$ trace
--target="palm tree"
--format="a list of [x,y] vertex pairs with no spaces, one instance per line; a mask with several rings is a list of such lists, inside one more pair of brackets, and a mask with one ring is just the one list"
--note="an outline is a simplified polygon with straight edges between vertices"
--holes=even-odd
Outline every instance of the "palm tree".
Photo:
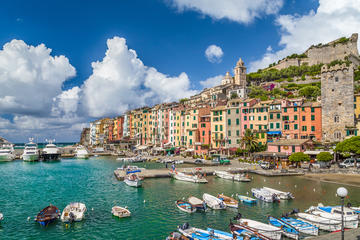
[[250,129],[246,129],[246,130],[243,137],[242,136],[241,143],[242,147],[246,149],[249,155],[251,153],[249,152],[254,152],[258,146],[258,140],[256,136]]

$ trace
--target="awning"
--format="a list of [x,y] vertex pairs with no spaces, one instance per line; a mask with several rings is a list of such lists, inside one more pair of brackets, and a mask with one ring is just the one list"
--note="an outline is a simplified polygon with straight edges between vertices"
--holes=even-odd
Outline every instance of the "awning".
[[266,133],[269,135],[281,135],[281,131],[270,131]]
[[167,142],[169,143],[165,143],[164,146],[172,146],[172,142]]
[[185,152],[193,152],[195,150],[193,149],[189,149],[185,150]]
[[[312,155],[316,155],[322,152],[326,152],[328,151],[320,151],[312,150],[308,150],[304,152],[305,154]],[[333,154],[333,151],[331,151],[328,153]]]
[[136,148],[139,150],[144,150],[148,148],[149,147],[145,145],[141,145]]
[[152,149],[155,151],[164,151],[164,149],[160,147],[157,147]]

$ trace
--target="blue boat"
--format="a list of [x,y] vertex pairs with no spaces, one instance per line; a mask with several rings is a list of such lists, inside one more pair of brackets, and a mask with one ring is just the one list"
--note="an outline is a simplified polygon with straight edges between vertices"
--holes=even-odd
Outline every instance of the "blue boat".
[[251,198],[247,196],[242,195],[238,195],[239,200],[242,202],[250,204],[255,204],[257,201],[257,199]]
[[[207,228],[207,231],[212,232],[214,236],[219,237],[222,239],[227,240],[232,240],[233,238],[233,234],[226,232],[210,228]],[[245,233],[244,231],[242,235],[245,235],[251,236],[250,240],[261,240],[261,238],[254,236],[252,236],[251,235],[250,231],[249,233],[248,231],[246,235]],[[245,238],[242,236],[237,236],[237,238],[238,240],[242,240]],[[247,230],[242,230],[245,231]]]
[[282,217],[281,220],[286,223],[290,225],[296,229],[301,233],[308,234],[306,235],[318,236],[318,227],[315,226],[307,222],[305,222],[301,220],[289,217]]
[[284,235],[289,238],[297,240],[299,239],[299,231],[297,230],[293,227],[287,223],[281,220],[270,216],[268,219],[269,223],[274,226],[277,227],[281,228]]
[[49,205],[38,213],[35,219],[36,222],[43,226],[46,226],[51,223],[58,219],[60,216],[60,210],[56,207],[52,205]]

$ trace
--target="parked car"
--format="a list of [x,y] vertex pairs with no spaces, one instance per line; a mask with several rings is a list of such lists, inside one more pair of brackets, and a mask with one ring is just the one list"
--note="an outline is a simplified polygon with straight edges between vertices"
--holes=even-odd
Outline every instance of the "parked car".
[[355,167],[355,160],[358,167],[360,164],[360,159],[352,158],[347,158],[349,159],[345,159],[343,162],[339,163],[339,167],[342,168]]
[[195,164],[196,164],[200,165],[205,163],[205,161],[206,160],[202,159],[199,158],[195,160]]
[[331,166],[331,162],[317,161],[316,162],[310,163],[309,168],[330,168]]
[[212,162],[216,164],[226,165],[230,164],[230,160],[225,156],[220,155],[216,154],[215,153],[212,157]]
[[273,169],[275,168],[275,164],[270,162],[268,162],[260,161],[259,164],[262,169]]

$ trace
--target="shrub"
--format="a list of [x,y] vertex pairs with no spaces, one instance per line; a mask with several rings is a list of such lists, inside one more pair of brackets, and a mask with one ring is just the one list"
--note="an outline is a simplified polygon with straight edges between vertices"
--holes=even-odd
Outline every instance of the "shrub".
[[333,155],[328,152],[322,152],[318,154],[317,155],[316,157],[318,161],[327,162],[333,160]]

